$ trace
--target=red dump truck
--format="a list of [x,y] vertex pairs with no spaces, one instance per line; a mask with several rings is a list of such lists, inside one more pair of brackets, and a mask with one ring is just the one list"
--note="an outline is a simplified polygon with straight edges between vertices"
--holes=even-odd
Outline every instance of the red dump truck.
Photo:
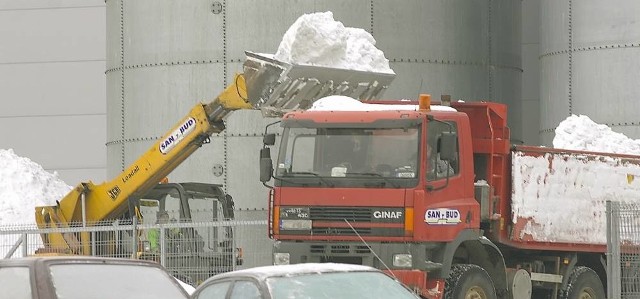
[[504,104],[485,102],[453,102],[448,105],[431,105],[430,95],[421,95],[419,101],[405,109],[372,109],[377,111],[340,111],[334,110],[289,112],[281,120],[282,133],[276,163],[272,162],[270,146],[275,144],[275,133],[265,134],[261,158],[261,179],[269,188],[269,235],[275,240],[273,252],[275,264],[314,262],[341,262],[373,266],[389,272],[426,298],[604,298],[606,286],[606,221],[605,208],[607,200],[640,200],[640,180],[633,180],[640,172],[640,156],[620,155],[512,145],[507,120],[507,108]]

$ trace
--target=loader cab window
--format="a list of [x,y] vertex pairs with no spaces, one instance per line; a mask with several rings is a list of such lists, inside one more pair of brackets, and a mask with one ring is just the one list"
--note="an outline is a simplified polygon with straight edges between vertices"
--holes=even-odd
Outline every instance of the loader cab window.
[[444,132],[450,132],[457,133],[457,125],[453,122],[449,122],[431,121],[428,125],[426,145],[425,149],[427,153],[426,166],[427,180],[431,181],[443,179],[457,175],[459,172],[459,151],[453,160],[448,161],[441,159],[441,137]]

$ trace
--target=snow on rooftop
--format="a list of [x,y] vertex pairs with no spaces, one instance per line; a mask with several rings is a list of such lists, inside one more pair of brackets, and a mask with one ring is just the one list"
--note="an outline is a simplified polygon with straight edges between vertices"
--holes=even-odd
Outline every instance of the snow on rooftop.
[[[246,273],[263,278],[269,276],[276,276],[293,275],[311,273],[343,272],[356,271],[377,271],[369,266],[351,264],[329,263],[302,263],[300,264],[265,266],[257,267],[235,271],[238,273]],[[219,275],[224,277],[224,273]]]
[[277,51],[274,55],[276,59],[289,63],[314,65],[356,70],[389,73],[395,73],[389,66],[389,61],[385,58],[384,53],[375,46],[376,41],[371,34],[364,30],[359,28],[345,27],[341,22],[334,20],[332,11],[303,14],[295,21],[285,33]]
[[[374,104],[366,103],[346,96],[336,95],[325,97],[317,100],[308,111],[372,111],[395,110],[403,110],[418,111],[418,105],[404,104]],[[445,106],[435,105],[431,105],[431,110],[448,111],[456,111],[454,108]]]

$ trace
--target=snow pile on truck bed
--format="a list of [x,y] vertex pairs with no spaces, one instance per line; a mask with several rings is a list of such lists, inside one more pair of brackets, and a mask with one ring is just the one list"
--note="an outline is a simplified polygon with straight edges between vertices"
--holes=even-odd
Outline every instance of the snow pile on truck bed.
[[286,32],[275,55],[276,59],[289,63],[314,65],[356,70],[389,73],[395,73],[389,66],[389,61],[385,57],[383,52],[375,47],[376,41],[370,33],[360,28],[345,27],[341,22],[334,20],[333,13],[329,11],[302,15],[294,22]]
[[561,153],[537,155],[532,153],[514,152],[512,167],[513,178],[512,197],[512,213],[515,230],[514,239],[544,242],[554,242],[606,244],[606,201],[635,202],[640,203],[640,158],[631,159],[602,154],[606,152],[633,155],[640,155],[640,141],[631,139],[622,134],[614,132],[607,126],[597,124],[587,117],[572,115],[559,124],[553,144],[555,148],[588,151],[592,153],[577,154]]
[[606,125],[594,123],[588,116],[582,115],[571,115],[559,124],[555,131],[556,136],[553,141],[554,148],[603,152],[640,155],[640,140],[631,139],[620,133],[614,132]]

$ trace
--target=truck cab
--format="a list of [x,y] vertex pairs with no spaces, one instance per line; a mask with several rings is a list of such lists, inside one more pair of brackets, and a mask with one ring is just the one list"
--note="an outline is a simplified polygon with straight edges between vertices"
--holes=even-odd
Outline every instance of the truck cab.
[[[273,166],[273,187],[270,193],[270,230],[272,238],[277,241],[274,247],[274,263],[341,262],[368,265],[389,271],[416,289],[443,291],[444,279],[448,277],[453,263],[478,264],[488,271],[504,274],[504,263],[497,248],[481,234],[480,202],[475,198],[474,151],[468,114],[449,107],[431,106],[425,109],[411,104],[404,110],[395,104],[394,109],[375,111],[308,111],[288,113],[281,121],[282,133],[277,160]],[[495,282],[497,288],[506,289],[505,275],[496,274],[505,280]],[[487,247],[491,249],[475,251]]]

